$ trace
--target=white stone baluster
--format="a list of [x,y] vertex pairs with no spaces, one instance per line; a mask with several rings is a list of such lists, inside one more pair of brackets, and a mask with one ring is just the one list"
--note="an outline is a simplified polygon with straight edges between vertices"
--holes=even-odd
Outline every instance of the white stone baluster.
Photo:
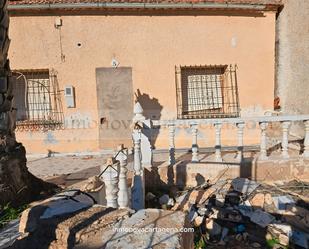
[[292,122],[286,121],[285,121],[281,123],[282,125],[282,143],[281,141],[282,147],[282,157],[285,158],[289,158],[288,147],[288,142],[289,130],[291,123]]
[[124,208],[129,206],[129,198],[127,180],[127,158],[128,153],[127,149],[124,149],[123,146],[119,146],[118,149],[119,153],[116,157],[116,160],[118,160],[120,164],[119,182],[118,187],[119,187],[118,198],[118,204],[120,208]]
[[262,160],[266,160],[268,158],[267,155],[267,142],[266,129],[268,125],[267,122],[260,122],[259,125],[260,125],[261,133],[260,150],[260,157],[258,157]]
[[141,175],[142,173],[141,155],[141,130],[137,129],[136,128],[133,132],[133,136],[134,150],[134,174],[137,175]]
[[192,137],[192,162],[199,162],[198,153],[197,135],[198,133],[198,126],[197,124],[193,124],[191,125]]
[[114,159],[112,158],[107,159],[107,160],[106,164],[101,167],[101,171],[104,172],[102,175],[103,180],[105,184],[106,198],[107,202],[107,206],[110,207],[116,208],[118,207],[117,198],[118,190],[119,173],[119,169],[120,167],[119,162],[114,161]]
[[168,125],[169,131],[169,165],[174,165],[175,163],[175,126],[174,124],[170,124]]
[[304,151],[303,155],[305,158],[309,158],[309,120],[307,120],[303,123],[305,123],[305,134],[304,147]]
[[245,123],[241,122],[243,123],[238,123],[236,124],[237,128],[237,133],[238,147],[237,156],[237,160],[242,160],[243,156],[243,138]]
[[220,123],[216,123],[214,124],[215,128],[215,158],[217,162],[222,162],[221,151],[221,132],[222,124]]
[[131,189],[132,193],[132,208],[136,210],[139,210],[144,208],[144,174],[141,161],[141,130],[137,129],[136,128],[133,132],[134,153],[134,176]]

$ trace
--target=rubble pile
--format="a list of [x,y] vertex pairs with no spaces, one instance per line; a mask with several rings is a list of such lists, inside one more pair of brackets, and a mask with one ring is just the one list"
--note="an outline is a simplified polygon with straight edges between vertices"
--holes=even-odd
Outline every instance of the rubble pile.
[[[295,181],[287,184],[275,185],[260,184],[254,181],[243,178],[237,178],[232,180],[220,180],[213,184],[207,183],[190,190],[179,193],[174,199],[166,195],[162,196],[159,200],[162,207],[174,210],[180,210],[187,212],[189,220],[195,228],[196,234],[196,248],[289,248],[309,248],[309,211],[305,196],[304,199],[300,192],[307,191],[308,197],[309,185]],[[289,186],[289,191],[286,191],[286,186]]]

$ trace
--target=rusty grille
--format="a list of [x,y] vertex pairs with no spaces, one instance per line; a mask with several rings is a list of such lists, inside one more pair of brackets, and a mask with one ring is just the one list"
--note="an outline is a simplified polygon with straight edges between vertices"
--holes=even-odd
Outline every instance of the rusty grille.
[[176,75],[177,112],[177,117],[180,119],[190,119],[213,118],[218,118],[239,117],[239,101],[237,85],[236,65],[219,65],[217,66],[184,66],[176,67],[175,71]]
[[60,92],[57,79],[56,74],[53,70],[43,69],[39,69],[37,70],[13,70],[13,79],[15,82],[15,106],[17,110],[16,116],[17,122],[16,121],[17,130],[47,130],[61,128],[63,124],[63,111]]

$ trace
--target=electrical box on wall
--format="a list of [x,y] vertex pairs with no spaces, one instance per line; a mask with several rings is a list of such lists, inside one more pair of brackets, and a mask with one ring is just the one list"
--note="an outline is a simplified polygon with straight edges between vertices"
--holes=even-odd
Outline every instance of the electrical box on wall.
[[67,108],[74,108],[75,106],[75,94],[74,87],[72,86],[67,86],[66,85],[64,94]]

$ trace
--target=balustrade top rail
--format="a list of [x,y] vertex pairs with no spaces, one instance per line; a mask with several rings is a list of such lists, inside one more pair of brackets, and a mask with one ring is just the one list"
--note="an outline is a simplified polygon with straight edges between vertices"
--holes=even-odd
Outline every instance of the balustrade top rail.
[[180,120],[182,119],[168,120],[152,120],[152,125],[155,126],[182,125],[192,125],[197,124],[195,125],[204,124],[216,124],[231,123],[233,124],[251,122],[260,122],[258,123],[267,122],[280,122],[289,121],[293,122],[298,121],[305,121],[309,120],[309,115],[282,115],[278,116],[263,116],[251,117],[233,118],[229,118],[207,119],[194,119],[186,120],[188,119]]

